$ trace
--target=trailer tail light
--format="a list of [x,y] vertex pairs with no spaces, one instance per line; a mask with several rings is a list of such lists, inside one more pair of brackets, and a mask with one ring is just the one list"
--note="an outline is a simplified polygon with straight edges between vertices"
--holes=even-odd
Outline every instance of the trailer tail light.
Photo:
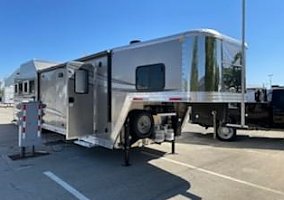
[[141,97],[134,97],[133,100],[136,101],[143,101],[145,99]]

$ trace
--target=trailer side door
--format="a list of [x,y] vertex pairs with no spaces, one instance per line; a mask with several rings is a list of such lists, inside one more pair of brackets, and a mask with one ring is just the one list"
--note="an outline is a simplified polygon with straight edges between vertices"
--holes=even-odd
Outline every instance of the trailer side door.
[[93,66],[90,64],[77,63],[75,67],[73,62],[73,68],[72,66],[68,68],[68,72],[69,76],[67,87],[68,87],[68,121],[67,132],[66,139],[76,139],[87,135],[91,135],[93,131],[93,76]]

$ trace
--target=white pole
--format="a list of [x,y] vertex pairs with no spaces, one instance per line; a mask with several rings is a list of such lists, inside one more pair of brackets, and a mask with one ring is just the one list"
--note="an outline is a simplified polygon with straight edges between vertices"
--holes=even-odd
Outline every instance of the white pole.
[[270,88],[272,88],[272,80],[273,74],[270,74],[268,75],[269,79]]
[[245,126],[245,88],[246,88],[245,84],[246,76],[245,78],[246,66],[245,49],[246,48],[245,45],[245,12],[246,4],[245,0],[242,0],[242,69],[241,73],[242,77],[241,76],[242,80],[241,89],[242,93],[241,110],[241,125],[244,126]]

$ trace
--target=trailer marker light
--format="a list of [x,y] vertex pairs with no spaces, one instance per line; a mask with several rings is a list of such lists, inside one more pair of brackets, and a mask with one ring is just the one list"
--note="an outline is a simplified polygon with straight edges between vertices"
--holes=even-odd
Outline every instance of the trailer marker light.
[[183,99],[180,97],[171,97],[170,96],[169,101],[181,101]]

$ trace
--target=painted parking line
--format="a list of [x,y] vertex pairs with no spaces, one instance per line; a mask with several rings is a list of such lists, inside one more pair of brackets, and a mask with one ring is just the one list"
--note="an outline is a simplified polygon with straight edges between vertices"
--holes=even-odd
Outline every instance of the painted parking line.
[[42,173],[58,184],[62,187],[67,191],[77,198],[77,199],[82,200],[91,200],[85,196],[81,193],[66,182],[65,181],[61,179],[53,173],[49,171],[46,171]]
[[262,190],[266,191],[280,195],[284,196],[284,192],[277,190],[273,189],[263,186],[249,182],[225,175],[208,170],[198,167],[182,162],[174,160],[169,158],[163,157],[161,157],[157,155],[143,151],[141,153],[152,157],[161,159],[171,163],[189,168],[195,170],[208,174],[219,177],[225,179],[242,184],[256,188]]

